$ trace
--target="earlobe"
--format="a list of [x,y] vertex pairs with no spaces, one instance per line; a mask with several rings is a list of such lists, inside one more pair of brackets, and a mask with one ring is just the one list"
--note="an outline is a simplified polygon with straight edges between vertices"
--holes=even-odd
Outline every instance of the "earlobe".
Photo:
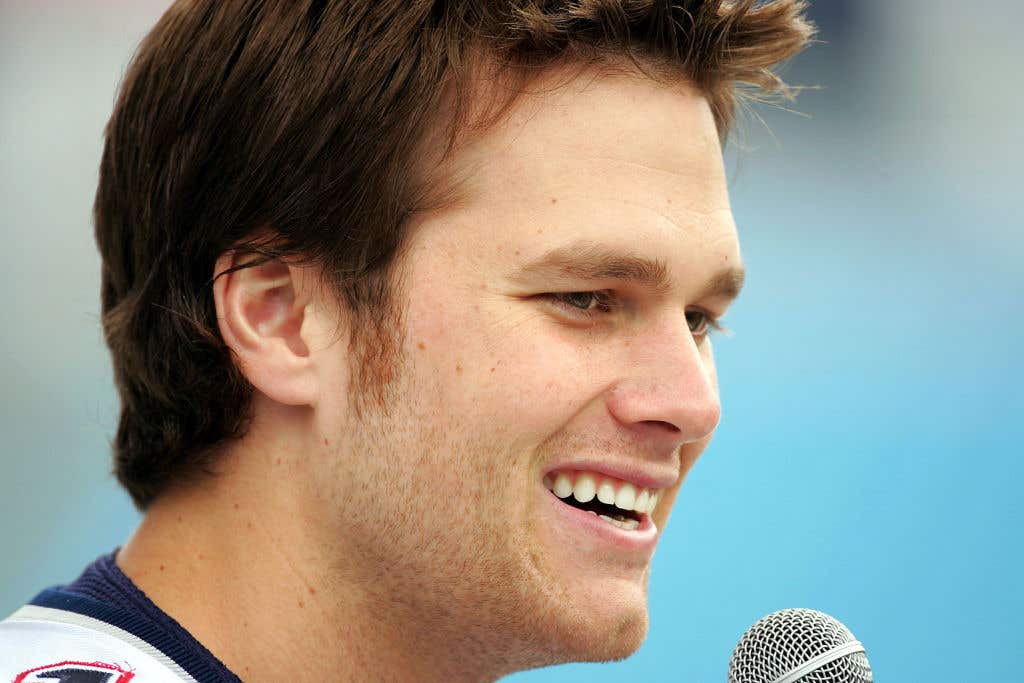
[[241,371],[258,391],[275,401],[287,405],[312,405],[316,399],[317,386],[313,363],[304,331],[310,300],[309,276],[302,267],[288,264],[278,259],[265,260],[246,253],[226,252],[218,258],[215,266],[213,291],[219,327],[223,339],[232,351]]

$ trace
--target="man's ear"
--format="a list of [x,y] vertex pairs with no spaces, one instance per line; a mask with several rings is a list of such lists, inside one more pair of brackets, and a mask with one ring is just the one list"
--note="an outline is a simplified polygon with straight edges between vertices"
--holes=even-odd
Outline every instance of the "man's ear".
[[311,405],[315,403],[319,388],[306,337],[310,334],[307,317],[312,291],[312,276],[309,269],[288,264],[280,260],[229,251],[221,255],[215,263],[213,292],[219,328],[223,339],[232,351],[242,372],[257,390],[272,400],[285,405]]

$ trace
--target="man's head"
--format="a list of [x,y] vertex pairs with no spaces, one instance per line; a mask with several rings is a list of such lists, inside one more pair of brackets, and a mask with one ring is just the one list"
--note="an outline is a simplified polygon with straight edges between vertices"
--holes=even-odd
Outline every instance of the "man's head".
[[[386,620],[413,619],[504,671],[566,660],[618,658],[636,650],[646,630],[646,583],[657,523],[664,523],[681,479],[706,445],[720,415],[709,329],[737,292],[743,271],[720,158],[739,82],[782,90],[768,67],[798,50],[810,36],[799,4],[585,0],[574,2],[178,3],[140,47],[109,128],[96,207],[98,240],[104,260],[103,309],[124,409],[116,441],[117,473],[140,507],[219,468],[225,452],[249,450],[288,468],[276,470],[275,486],[292,489],[324,560]],[[624,508],[633,492],[654,511],[612,513],[609,496]],[[591,479],[598,496],[587,503],[561,503],[569,486],[584,500]]]

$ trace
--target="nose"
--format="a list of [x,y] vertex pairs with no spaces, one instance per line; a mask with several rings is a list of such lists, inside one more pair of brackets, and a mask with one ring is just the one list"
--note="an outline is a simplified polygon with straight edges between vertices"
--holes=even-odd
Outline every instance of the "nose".
[[667,325],[656,332],[636,337],[630,347],[632,351],[628,360],[628,370],[607,394],[607,406],[612,415],[627,428],[641,431],[660,442],[659,446],[673,450],[680,445],[701,440],[710,435],[719,422],[721,411],[714,366],[710,348],[705,348],[703,353],[683,320],[680,332],[677,324]]

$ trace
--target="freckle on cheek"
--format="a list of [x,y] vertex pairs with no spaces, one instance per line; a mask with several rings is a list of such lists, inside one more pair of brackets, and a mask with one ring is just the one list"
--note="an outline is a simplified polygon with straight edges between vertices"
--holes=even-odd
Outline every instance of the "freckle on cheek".
[[423,350],[425,350],[426,346],[424,342],[423,341],[419,341],[417,345],[418,349]]

